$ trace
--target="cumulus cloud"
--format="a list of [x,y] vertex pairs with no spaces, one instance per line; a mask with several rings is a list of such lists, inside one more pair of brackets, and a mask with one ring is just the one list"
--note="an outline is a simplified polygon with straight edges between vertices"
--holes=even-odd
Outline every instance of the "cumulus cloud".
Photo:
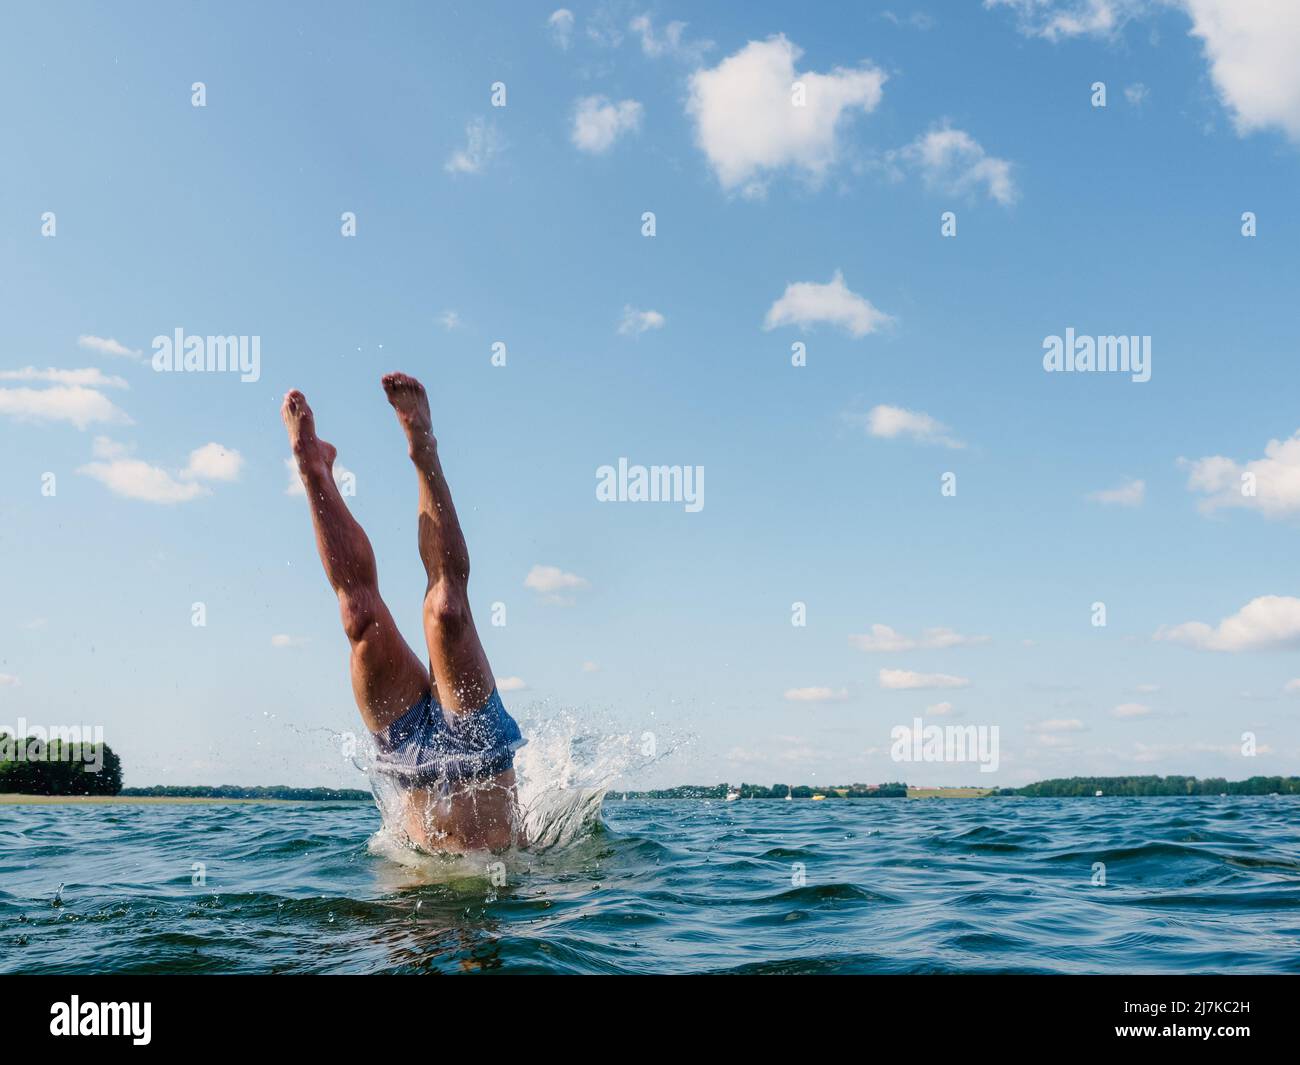
[[943,701],[926,707],[926,713],[931,716],[954,716],[954,707],[952,703],[948,701]]
[[184,479],[203,480],[235,481],[238,477],[243,463],[242,455],[237,451],[212,442],[192,451],[187,464],[181,475]]
[[829,283],[801,282],[788,283],[784,292],[767,311],[763,327],[766,331],[794,324],[804,330],[821,323],[837,326],[858,340],[895,321],[892,317],[876,308],[868,299],[848,289],[841,272],[837,269]]
[[546,21],[553,42],[562,50],[566,50],[570,47],[575,20],[572,11],[562,8],[553,12]]
[[76,385],[59,384],[49,388],[35,389],[26,387],[0,388],[0,412],[20,420],[42,422],[68,422],[82,430],[93,424],[129,424],[132,420],[102,393],[92,388]]
[[872,408],[862,420],[869,434],[877,438],[890,439],[905,437],[924,443],[932,443],[959,450],[966,446],[963,442],[953,437],[945,424],[925,413],[882,404]]
[[649,330],[662,328],[666,323],[666,317],[661,313],[654,310],[639,310],[627,304],[625,308],[617,330],[620,335],[639,335]]
[[1139,82],[1125,87],[1124,91],[1124,95],[1126,99],[1131,106],[1139,107],[1146,101],[1149,95],[1148,87],[1144,84]]
[[886,153],[887,162],[900,170],[909,169],[919,173],[927,188],[956,196],[964,196],[981,191],[1003,206],[1011,206],[1018,198],[1018,190],[1012,175],[1012,165],[1009,161],[989,155],[973,137],[964,131],[945,126],[925,132],[909,145]]
[[651,58],[672,57],[688,63],[698,63],[713,46],[713,41],[700,39],[688,42],[683,35],[688,24],[678,21],[669,21],[661,34],[657,33],[648,14],[644,14],[632,19],[630,29],[639,36],[643,54]]
[[1255,650],[1300,648],[1300,598],[1269,595],[1253,599],[1234,614],[1221,620],[1217,626],[1195,621],[1173,626],[1163,626],[1154,634],[1157,640],[1177,643],[1202,650],[1235,652]]
[[593,154],[601,154],[608,151],[623,134],[639,130],[643,114],[642,104],[634,100],[625,100],[615,103],[600,94],[578,99],[574,110],[571,134],[572,143],[581,150]]
[[1127,702],[1116,705],[1110,712],[1112,717],[1119,719],[1132,719],[1147,716],[1151,713],[1151,708],[1145,704],[1134,702]]
[[1290,0],[1181,0],[1192,20],[1191,34],[1202,41],[1211,76],[1239,134],[1277,127],[1295,141],[1300,139],[1300,6]]
[[870,633],[850,635],[849,639],[851,644],[861,650],[873,653],[888,653],[924,649],[944,649],[962,646],[977,646],[988,642],[990,637],[963,635],[949,628],[939,627],[925,629],[919,637],[907,636],[884,624],[872,624]]
[[95,460],[78,468],[77,472],[97,480],[115,494],[125,498],[166,505],[185,502],[210,494],[210,489],[202,482],[212,480],[231,481],[236,479],[242,466],[242,458],[238,451],[212,442],[191,452],[186,466],[174,474],[163,467],[130,457],[130,448],[106,437],[96,437],[92,449]]
[[125,379],[117,376],[107,375],[97,368],[62,369],[50,368],[42,370],[31,365],[17,370],[0,371],[0,380],[24,381],[55,384],[76,387],[125,389],[129,387]]
[[465,129],[466,139],[465,148],[455,150],[444,165],[444,170],[450,173],[477,174],[482,172],[503,147],[502,141],[494,126],[481,117],[475,117],[468,122]]
[[565,593],[590,587],[586,579],[555,566],[545,565],[534,565],[525,577],[524,586],[541,594],[545,601],[562,605],[570,605],[573,601]]
[[1139,14],[1148,6],[1149,0],[1047,0],[983,0],[986,8],[1006,7],[1015,11],[1022,32],[1052,40],[1084,35],[1111,35],[1127,21]]
[[850,697],[846,688],[835,689],[828,687],[809,687],[788,689],[784,693],[784,700],[794,702],[830,702],[845,701]]
[[1054,40],[1084,35],[1113,36],[1131,19],[1165,10],[1170,5],[1183,11],[1191,21],[1190,34],[1201,42],[1212,82],[1239,135],[1267,129],[1278,129],[1294,140],[1300,140],[1300,65],[1295,58],[1300,52],[1300,5],[1288,0],[1113,0],[985,0],[985,6],[1015,9],[1022,32]]
[[495,678],[497,688],[500,692],[505,693],[525,690],[528,686],[522,678],[514,676]]
[[1087,495],[1089,500],[1103,504],[1133,507],[1141,505],[1145,497],[1145,481],[1138,479],[1132,479],[1112,489],[1098,490]]
[[1264,457],[1243,463],[1221,456],[1212,456],[1194,460],[1180,459],[1179,464],[1188,470],[1188,490],[1204,495],[1199,508],[1207,512],[1223,507],[1239,507],[1256,510],[1269,517],[1283,516],[1300,510],[1300,429],[1287,440],[1270,440],[1264,450]]
[[463,323],[458,312],[450,309],[443,312],[438,318],[439,324],[449,331],[457,329],[461,327]]
[[[705,154],[724,190],[762,196],[770,175],[783,170],[796,171],[815,181],[821,179],[835,162],[840,152],[839,137],[848,114],[873,112],[881,100],[886,74],[867,63],[851,69],[837,68],[828,74],[795,71],[803,51],[781,34],[762,41],[752,41],[714,67],[696,71],[690,78],[687,112],[695,124],[696,143]],[[796,106],[795,83],[803,87],[803,106]]]
[[77,341],[78,346],[107,356],[137,359],[141,357],[141,351],[130,349],[113,338],[103,338],[91,335],[80,335]]
[[271,637],[270,643],[272,647],[280,649],[304,646],[308,643],[307,637],[299,637],[287,634],[276,634]]
[[962,688],[970,686],[971,681],[967,678],[939,673],[921,673],[912,671],[895,669],[880,669],[879,674],[879,684],[881,688],[891,690],[912,690]]

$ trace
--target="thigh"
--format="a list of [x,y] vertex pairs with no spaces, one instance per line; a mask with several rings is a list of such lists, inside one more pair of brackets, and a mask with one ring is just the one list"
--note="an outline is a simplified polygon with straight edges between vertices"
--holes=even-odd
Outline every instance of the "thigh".
[[365,724],[373,732],[379,732],[402,715],[430,691],[429,671],[399,632],[386,606],[379,604],[375,619],[352,645],[351,660],[351,678],[355,698]]

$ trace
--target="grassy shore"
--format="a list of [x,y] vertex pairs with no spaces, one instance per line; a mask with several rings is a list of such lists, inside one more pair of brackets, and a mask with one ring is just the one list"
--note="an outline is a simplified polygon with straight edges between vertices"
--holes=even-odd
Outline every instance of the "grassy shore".
[[0,805],[40,805],[63,804],[75,805],[94,804],[147,804],[151,805],[190,804],[227,804],[272,803],[283,804],[302,800],[262,798],[159,797],[153,796],[47,796],[9,793],[0,795]]
[[994,792],[994,788],[953,787],[933,788],[909,787],[907,794],[908,799],[949,798],[977,798],[984,797]]

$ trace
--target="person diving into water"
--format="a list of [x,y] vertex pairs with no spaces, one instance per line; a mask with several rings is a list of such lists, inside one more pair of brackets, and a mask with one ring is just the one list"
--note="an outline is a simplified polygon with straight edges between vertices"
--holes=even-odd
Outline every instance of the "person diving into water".
[[342,623],[351,647],[351,680],[356,703],[377,747],[376,768],[396,781],[403,799],[402,826],[413,844],[427,851],[499,850],[520,843],[513,754],[526,740],[503,705],[471,614],[468,596],[469,556],[438,455],[425,388],[414,377],[392,372],[382,378],[383,388],[405,433],[419,480],[418,547],[427,575],[422,621],[430,659],[427,668],[402,637],[379,593],[375,555],[366,534],[350,512],[332,476],[337,449],[317,436],[313,413],[301,391],[287,392],[282,409],[294,458],[308,496],[318,551],[330,584],[338,598]]

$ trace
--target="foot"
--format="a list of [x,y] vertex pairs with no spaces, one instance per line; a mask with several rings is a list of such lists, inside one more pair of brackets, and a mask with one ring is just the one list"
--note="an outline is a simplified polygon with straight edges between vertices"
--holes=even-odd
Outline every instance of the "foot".
[[388,398],[408,439],[411,458],[421,468],[432,462],[436,454],[436,442],[431,430],[431,414],[425,389],[417,379],[402,373],[389,373],[382,378],[382,384]]
[[306,479],[309,474],[330,471],[337,454],[335,446],[317,438],[313,413],[303,393],[297,390],[291,390],[286,394],[281,413],[287,429],[292,451],[300,473]]

